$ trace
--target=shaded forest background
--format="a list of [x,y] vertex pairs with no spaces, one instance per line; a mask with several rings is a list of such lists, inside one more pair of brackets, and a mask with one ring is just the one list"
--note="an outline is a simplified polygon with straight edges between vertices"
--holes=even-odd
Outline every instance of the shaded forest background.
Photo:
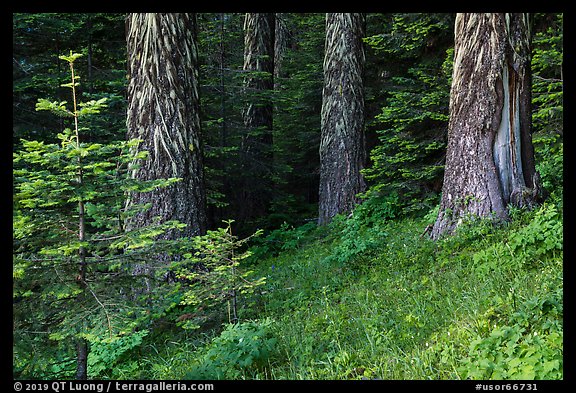
[[[274,89],[262,98],[244,87],[244,13],[199,13],[198,22],[200,101],[209,229],[217,231],[229,219],[227,232],[244,239],[261,229],[265,235],[254,239],[245,263],[258,274],[270,280],[256,295],[248,295],[242,304],[243,318],[256,321],[218,329],[226,311],[207,311],[199,317],[196,304],[180,305],[181,296],[168,291],[173,302],[152,308],[152,316],[129,332],[120,332],[112,342],[92,338],[91,375],[109,378],[347,378],[375,378],[390,370],[389,378],[425,378],[427,367],[376,364],[384,355],[375,348],[400,343],[396,355],[423,346],[434,348],[429,361],[439,365],[436,376],[444,378],[557,377],[562,368],[558,356],[558,336],[552,336],[545,344],[526,341],[535,337],[529,325],[556,334],[561,333],[561,294],[563,162],[563,14],[533,13],[532,88],[532,125],[537,167],[553,206],[532,212],[511,212],[515,222],[502,233],[481,225],[434,247],[420,236],[438,209],[446,154],[448,111],[454,49],[454,13],[425,13],[367,14],[365,77],[366,192],[361,195],[364,202],[353,217],[340,217],[328,228],[316,228],[318,213],[320,118],[322,101],[325,13],[277,13],[277,25],[285,39],[275,53]],[[81,81],[77,95],[86,101],[107,98],[107,109],[87,118],[86,143],[109,143],[126,138],[126,43],[124,14],[13,14],[13,151],[22,149],[22,139],[59,144],[58,133],[71,125],[72,120],[35,109],[39,98],[70,101],[68,64],[58,56],[74,51],[84,55],[74,62]],[[445,273],[451,259],[463,264],[452,273],[470,270],[479,276],[500,272],[492,260],[507,260],[503,265],[507,275],[521,266],[526,276],[505,276],[478,299],[475,332],[487,339],[478,342],[456,323],[446,330],[459,337],[452,345],[448,336],[443,336],[441,318],[428,310],[430,330],[427,334],[424,313],[404,310],[402,328],[383,320],[375,310],[400,308],[375,297],[378,280],[397,280],[408,292],[421,290]],[[17,351],[14,375],[25,378],[71,376],[74,351],[56,336],[47,344],[37,332],[46,326],[24,316],[27,308],[17,309]],[[251,131],[244,126],[242,111],[247,103],[265,99],[273,102],[273,163],[257,170],[267,175],[262,190],[272,196],[265,214],[248,214],[243,185],[253,179],[254,158],[240,148]],[[497,368],[508,361],[494,358],[507,341],[517,346],[513,357],[526,357],[526,346],[536,345],[541,368],[525,369]],[[330,317],[342,324],[344,314],[364,318],[362,327],[351,326],[347,332],[358,342],[363,334],[365,346],[352,350],[337,329],[330,336]],[[191,372],[175,346],[157,344],[170,338],[190,345],[189,351],[202,354]],[[43,277],[16,285],[15,304],[40,293]],[[261,345],[239,351],[233,346],[243,337],[255,338]],[[461,277],[450,277],[443,297],[455,296]],[[494,304],[489,301],[509,277],[517,293],[504,288]],[[473,371],[486,358],[494,363],[488,374]],[[199,323],[203,336],[180,328]],[[323,320],[315,319],[310,310],[327,310]],[[531,285],[526,284],[535,267],[542,270]],[[301,352],[290,352],[305,331]],[[537,308],[541,319],[535,322],[528,315]],[[390,337],[379,336],[381,329],[395,332]],[[397,259],[399,271],[385,264]],[[314,330],[325,331],[326,336],[314,337]],[[294,330],[289,329],[290,315],[294,315]],[[443,290],[426,293],[434,299]],[[476,275],[469,282],[471,288],[478,283]],[[249,247],[241,243],[237,256]],[[309,263],[318,251],[317,265]],[[15,254],[23,251],[15,241]],[[552,234],[540,239],[534,233]],[[344,292],[343,288],[354,288],[358,292]],[[46,311],[47,323],[55,323]],[[497,338],[511,334],[509,341]],[[344,306],[356,303],[356,310]]]
[[[364,175],[368,183],[367,195],[396,196],[405,211],[428,209],[436,204],[441,189],[445,154],[453,41],[454,14],[368,14],[366,40],[366,141],[367,159]],[[13,147],[18,147],[20,138],[32,138],[52,142],[56,141],[54,129],[64,129],[65,121],[33,109],[39,96],[65,100],[68,92],[59,86],[67,77],[68,68],[57,56],[71,50],[85,54],[76,65],[82,77],[81,95],[87,99],[108,98],[108,110],[90,124],[89,141],[100,142],[122,139],[126,134],[126,43],[123,14],[18,14],[14,15],[13,56]],[[241,234],[250,234],[257,228],[272,229],[285,222],[290,225],[302,224],[317,217],[319,162],[318,153],[323,76],[322,69],[325,22],[324,14],[279,14],[277,26],[285,40],[276,52],[276,66],[273,91],[269,93],[274,104],[273,145],[273,164],[263,169],[271,181],[265,183],[272,198],[268,214],[236,221]],[[198,35],[200,62],[201,108],[210,228],[218,227],[223,219],[244,217],[241,185],[253,175],[248,171],[252,157],[243,153],[239,146],[248,133],[242,121],[242,111],[246,103],[256,99],[243,85],[243,14],[221,14],[199,14]],[[561,16],[553,14],[535,14],[533,23],[534,45],[534,118],[535,144],[543,137],[557,138],[562,136],[561,96],[562,66]]]

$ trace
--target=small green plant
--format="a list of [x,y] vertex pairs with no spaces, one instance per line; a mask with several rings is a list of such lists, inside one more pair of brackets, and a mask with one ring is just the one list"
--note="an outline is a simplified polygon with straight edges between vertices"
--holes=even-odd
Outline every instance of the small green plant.
[[272,335],[270,327],[273,321],[268,318],[261,321],[248,321],[236,324],[228,324],[219,336],[213,339],[211,343],[205,348],[199,360],[187,374],[185,379],[233,379],[250,378],[263,371],[276,353],[276,346],[277,340]]
[[543,266],[548,257],[559,257],[563,249],[563,225],[558,212],[554,204],[544,204],[533,213],[533,219],[525,226],[511,232],[504,241],[495,243],[488,247],[477,252],[473,256],[474,266],[481,272],[486,273],[504,267],[512,270],[522,268],[535,268]]
[[[240,240],[232,234],[232,220],[225,221],[226,227],[208,231],[206,235],[194,237],[181,245],[182,258],[171,265],[170,270],[181,284],[182,296],[180,304],[188,307],[195,311],[201,308],[209,308],[223,303],[227,303],[228,321],[235,324],[239,320],[237,303],[238,295],[252,292],[265,282],[265,276],[252,281],[249,279],[253,271],[241,269],[240,263],[250,256],[250,251],[239,251],[251,237]],[[190,317],[181,322],[184,328],[199,328],[190,312]],[[259,236],[259,231],[251,236]]]
[[363,203],[357,207],[349,217],[342,215],[336,216],[331,226],[332,230],[336,237],[337,244],[332,255],[327,257],[337,263],[346,263],[358,258],[369,256],[382,242],[388,235],[386,224],[399,215],[401,210],[399,203],[399,198],[397,194],[393,193],[386,196],[376,196],[370,197]]
[[463,378],[476,379],[521,379],[525,380],[542,379],[562,379],[563,356],[563,333],[562,320],[563,316],[562,297],[561,288],[548,295],[533,297],[520,305],[519,310],[511,315],[503,326],[495,326],[486,336],[477,338],[470,343],[468,357],[464,359],[463,364],[460,368]]
[[149,334],[149,330],[142,330],[133,333],[111,337],[86,336],[90,344],[90,354],[88,358],[88,370],[91,377],[98,379],[107,376],[118,376],[114,369],[124,362],[133,349],[141,345],[144,337]]
[[318,228],[316,221],[304,224],[298,227],[295,227],[285,222],[277,229],[270,231],[265,237],[255,238],[250,249],[252,253],[251,259],[257,260],[266,257],[276,256],[283,252],[298,249],[304,245],[307,241],[311,241]]

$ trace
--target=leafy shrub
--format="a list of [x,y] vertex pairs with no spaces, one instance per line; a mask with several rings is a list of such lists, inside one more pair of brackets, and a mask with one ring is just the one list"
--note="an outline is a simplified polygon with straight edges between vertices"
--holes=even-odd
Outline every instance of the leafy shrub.
[[543,265],[547,258],[559,256],[563,249],[563,225],[561,216],[554,204],[545,204],[535,212],[533,220],[527,225],[510,233],[506,241],[499,242],[477,252],[473,256],[474,265],[479,272],[489,272],[503,266],[512,269],[536,267]]
[[251,250],[252,257],[249,259],[256,261],[262,258],[267,257],[276,256],[283,252],[297,249],[303,246],[306,241],[310,239],[312,235],[318,227],[316,221],[312,221],[298,227],[295,227],[285,222],[277,229],[271,231],[268,235],[263,238],[255,238]]
[[562,320],[563,315],[562,296],[562,288],[548,294],[536,296],[524,302],[517,311],[510,316],[504,325],[494,327],[486,337],[480,337],[470,343],[468,356],[460,369],[464,378],[475,379],[562,379],[562,364],[563,333]]
[[199,360],[187,374],[185,378],[194,380],[203,379],[239,379],[252,372],[257,372],[263,369],[274,354],[277,340],[272,336],[270,328],[272,320],[266,319],[261,321],[251,321],[235,324],[228,324],[222,333],[211,342],[205,349]]
[[103,339],[96,337],[89,338],[90,344],[90,352],[88,358],[89,375],[93,378],[100,378],[108,373],[116,375],[113,370],[120,362],[125,366],[122,361],[130,351],[138,347],[142,342],[144,337],[149,333],[147,329],[123,336],[115,336]]
[[336,245],[332,254],[328,258],[338,263],[346,263],[356,258],[363,256],[367,256],[381,244],[383,240],[388,234],[386,230],[386,224],[400,214],[401,209],[398,194],[394,193],[384,196],[377,196],[369,198],[362,204],[358,206],[348,218],[342,215],[336,216],[331,226],[332,232],[336,237],[335,241]]

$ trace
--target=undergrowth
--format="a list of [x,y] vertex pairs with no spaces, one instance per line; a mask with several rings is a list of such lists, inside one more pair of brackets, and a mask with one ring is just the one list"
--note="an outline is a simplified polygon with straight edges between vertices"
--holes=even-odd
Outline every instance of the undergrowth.
[[[434,212],[420,217],[394,217],[394,199],[389,199],[390,206],[376,208],[371,204],[358,208],[350,218],[339,217],[327,229],[311,225],[295,228],[286,227],[268,236],[274,246],[261,242],[255,247],[251,263],[256,276],[266,277],[266,283],[249,299],[245,299],[240,315],[242,322],[235,325],[225,324],[221,332],[209,336],[194,346],[168,346],[161,359],[172,359],[163,366],[164,373],[156,371],[143,377],[206,379],[563,379],[563,266],[562,202],[554,199],[531,211],[512,211],[512,221],[497,228],[487,221],[477,220],[463,225],[455,235],[433,243],[423,231],[435,218]],[[153,365],[151,352],[142,356]]]
[[563,379],[563,198],[560,177],[545,176],[544,180],[557,185],[546,202],[532,210],[510,209],[511,221],[497,226],[487,220],[472,220],[461,225],[454,235],[432,242],[425,229],[436,219],[437,207],[418,216],[404,216],[395,196],[368,199],[348,217],[338,216],[330,225],[319,227],[312,223],[297,227],[285,225],[263,237],[253,239],[249,257],[241,262],[265,282],[257,290],[238,299],[238,324],[219,322],[193,332],[184,330],[166,319],[136,342],[114,344],[123,352],[119,360],[106,370],[106,352],[91,361],[100,378],[131,379],[381,379],[385,380],[462,379]]

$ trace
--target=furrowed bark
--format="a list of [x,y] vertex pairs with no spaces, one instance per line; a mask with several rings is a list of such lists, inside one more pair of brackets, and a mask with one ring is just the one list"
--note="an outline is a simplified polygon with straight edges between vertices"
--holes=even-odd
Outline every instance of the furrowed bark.
[[177,177],[183,180],[169,187],[146,193],[133,193],[130,197],[130,204],[152,203],[152,208],[135,216],[129,223],[129,227],[134,228],[146,226],[157,216],[163,221],[175,219],[187,224],[186,230],[164,234],[164,238],[200,235],[206,232],[206,204],[199,109],[198,60],[196,38],[196,14],[133,13],[127,17],[127,41],[129,82],[128,91],[127,135],[129,139],[136,138],[142,139],[139,149],[149,151],[149,156],[133,174],[136,179],[145,180]]
[[360,172],[364,165],[365,157],[364,118],[364,90],[363,79],[365,59],[364,49],[362,40],[365,34],[365,14],[342,14],[328,13],[326,17],[326,39],[324,65],[324,83],[321,119],[320,170],[319,205],[319,217],[318,221],[320,225],[329,223],[335,215],[351,211],[359,202],[356,195],[365,190],[365,182]]
[[527,14],[457,14],[455,26],[455,53],[450,105],[450,116],[448,132],[448,146],[440,212],[431,234],[435,239],[444,233],[451,233],[466,216],[492,217],[498,220],[508,220],[508,204],[520,207],[530,206],[537,200],[539,187],[531,138],[530,89],[530,33]]

